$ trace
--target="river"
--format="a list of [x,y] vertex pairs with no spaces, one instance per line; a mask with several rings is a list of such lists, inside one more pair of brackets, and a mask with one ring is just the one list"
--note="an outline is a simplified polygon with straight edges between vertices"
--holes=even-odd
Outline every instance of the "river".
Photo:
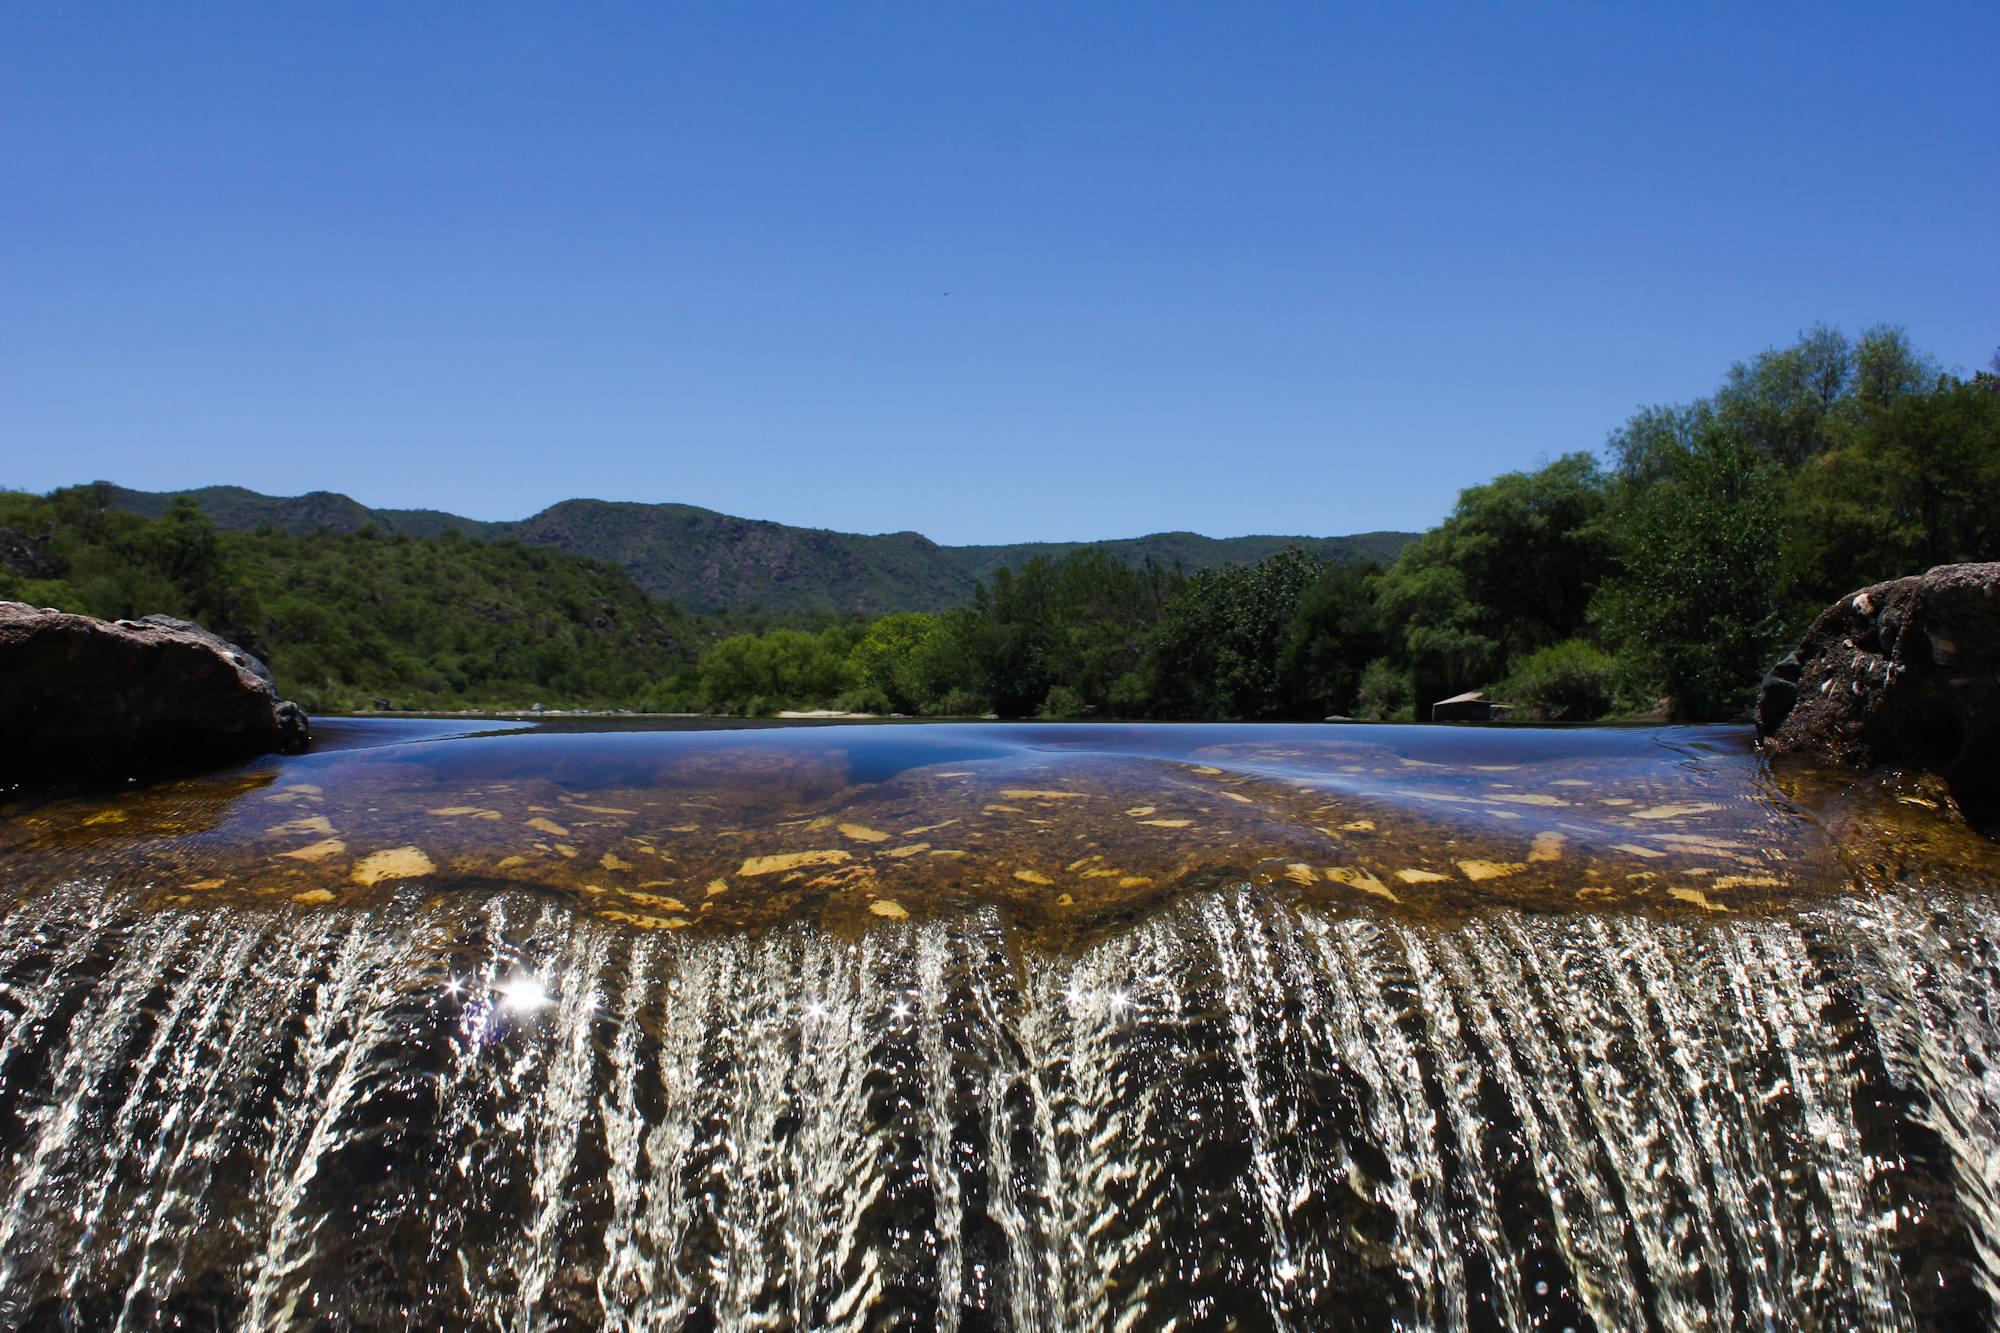
[[358,721],[328,723],[318,752],[116,793],[14,801],[0,819],[0,1328],[956,1329],[1919,1329],[1991,1325],[2000,1279],[2000,849],[1961,828],[1930,783],[1768,765],[1740,728],[1560,729],[1355,726],[859,725],[721,729]]

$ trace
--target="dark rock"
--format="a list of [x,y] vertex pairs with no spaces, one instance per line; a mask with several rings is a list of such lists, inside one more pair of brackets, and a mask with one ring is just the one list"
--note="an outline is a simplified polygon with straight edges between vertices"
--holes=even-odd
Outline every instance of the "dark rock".
[[2000,826],[2000,563],[1950,565],[1864,589],[1822,612],[1793,655],[1766,676],[1758,698],[1757,729],[1771,751],[1813,754],[1857,769],[1891,765],[1941,774],[1969,819],[1986,828]]
[[6,527],[0,527],[0,568],[28,578],[44,579],[56,577],[60,571],[59,563],[49,550],[52,538],[50,533],[37,537]]
[[1756,720],[1760,735],[1769,735],[1776,731],[1795,703],[1801,666],[1797,652],[1792,652],[1774,665],[1761,682],[1756,704]]
[[238,665],[243,666],[261,679],[266,686],[276,693],[275,681],[262,655],[251,651],[192,622],[160,614],[149,614],[132,623],[179,631],[199,637],[227,655]]
[[296,705],[278,700],[267,670],[246,651],[201,629],[163,617],[114,622],[0,601],[0,784],[83,778],[124,777],[233,761],[264,753],[302,751],[309,743],[307,718]]

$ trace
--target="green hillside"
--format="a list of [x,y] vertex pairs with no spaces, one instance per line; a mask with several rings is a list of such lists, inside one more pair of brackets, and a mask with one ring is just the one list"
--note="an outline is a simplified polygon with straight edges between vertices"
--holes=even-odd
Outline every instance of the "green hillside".
[[[184,492],[223,531],[254,531],[265,526],[291,536],[355,532],[372,525],[381,535],[435,538],[453,528],[473,540],[513,540],[615,565],[647,592],[692,611],[862,614],[942,610],[970,602],[975,586],[1003,567],[1019,567],[1035,556],[1056,557],[1096,544],[1135,568],[1147,560],[1192,571],[1257,562],[1291,545],[1331,559],[1393,560],[1412,535],[1388,532],[1329,538],[1258,536],[1218,539],[1188,533],[1165,533],[1098,543],[1039,543],[996,546],[942,546],[914,532],[859,535],[739,518],[688,505],[568,500],[518,522],[485,522],[431,510],[372,509],[342,495],[320,491],[297,497],[274,497],[223,485]],[[148,518],[166,514],[174,495],[111,487],[113,505]]]
[[314,711],[361,707],[383,698],[400,707],[520,706],[527,703],[618,705],[692,665],[721,629],[648,596],[615,567],[545,548],[449,537],[426,539],[365,529],[295,535],[272,528],[221,533],[195,508],[168,506],[154,519],[109,506],[102,487],[76,487],[44,497],[0,491],[0,597],[113,619],[162,612],[195,619],[267,658],[284,691]]

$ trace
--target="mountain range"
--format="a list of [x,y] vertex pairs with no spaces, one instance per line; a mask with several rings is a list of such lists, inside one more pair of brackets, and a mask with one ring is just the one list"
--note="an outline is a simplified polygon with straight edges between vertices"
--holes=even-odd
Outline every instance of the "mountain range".
[[1102,541],[943,546],[913,531],[867,536],[741,518],[683,504],[568,499],[520,521],[481,521],[430,509],[373,509],[343,494],[324,491],[279,498],[229,485],[170,492],[148,492],[110,487],[113,505],[151,518],[164,514],[177,495],[188,495],[221,530],[255,530],[267,524],[284,533],[349,532],[372,526],[383,534],[435,539],[454,529],[466,539],[547,546],[619,566],[645,591],[692,611],[855,612],[872,615],[908,610],[936,611],[969,602],[977,584],[1002,567],[1018,567],[1034,556],[1054,556],[1095,545],[1134,565],[1148,558],[1188,570],[1254,562],[1292,545],[1334,559],[1392,560],[1414,534],[1382,531],[1338,537],[1260,536],[1212,538],[1181,531]]

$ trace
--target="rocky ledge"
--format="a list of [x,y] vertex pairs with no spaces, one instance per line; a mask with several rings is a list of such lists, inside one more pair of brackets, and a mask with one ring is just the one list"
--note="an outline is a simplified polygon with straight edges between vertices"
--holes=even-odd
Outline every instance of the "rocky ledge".
[[1970,821],[1990,831],[2000,827],[2000,563],[1948,565],[1863,589],[1822,612],[1799,645],[1764,678],[1757,705],[1757,729],[1771,751],[1808,753],[1859,769],[1885,766],[1922,769],[1942,775]]
[[0,601],[0,786],[75,778],[124,777],[233,761],[265,753],[303,751],[309,743],[308,720],[298,705],[278,699],[269,671],[252,654],[190,623],[161,616],[114,622]]

